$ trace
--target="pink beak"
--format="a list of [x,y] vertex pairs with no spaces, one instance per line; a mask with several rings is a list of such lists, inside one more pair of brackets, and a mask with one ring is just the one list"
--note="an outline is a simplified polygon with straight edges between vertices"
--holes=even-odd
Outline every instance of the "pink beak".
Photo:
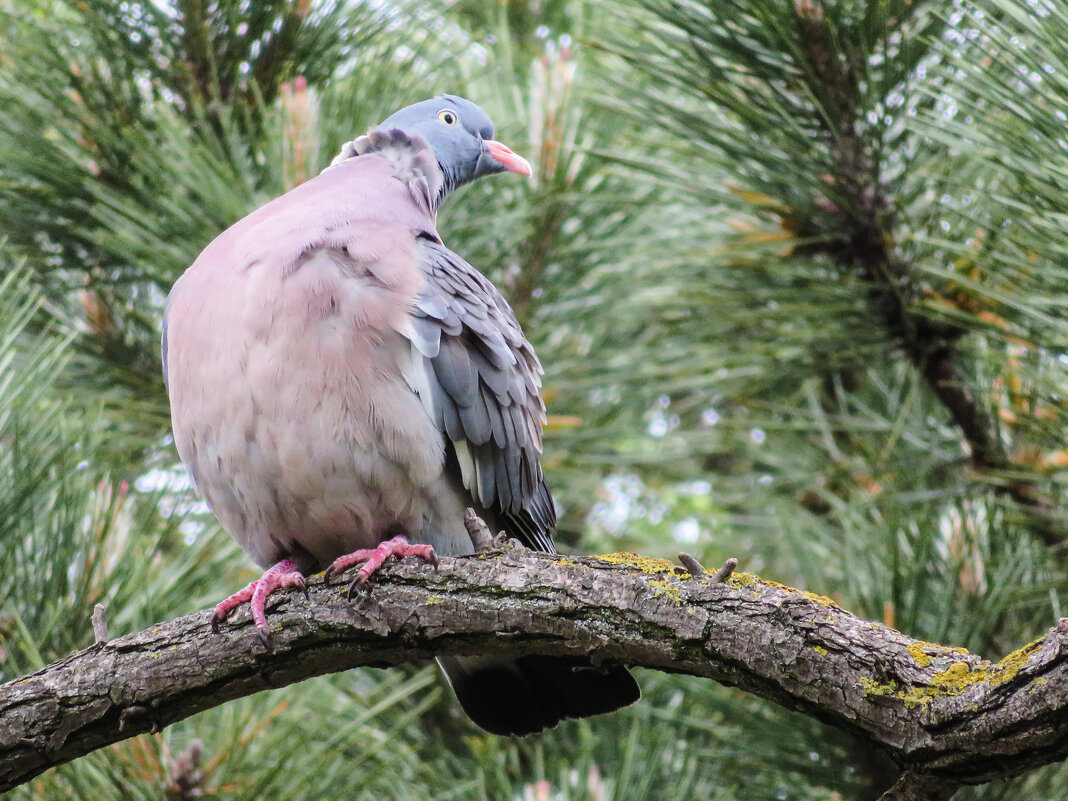
[[483,143],[491,157],[504,166],[506,170],[526,176],[532,176],[532,167],[528,161],[511,150],[506,145],[494,140],[484,140]]

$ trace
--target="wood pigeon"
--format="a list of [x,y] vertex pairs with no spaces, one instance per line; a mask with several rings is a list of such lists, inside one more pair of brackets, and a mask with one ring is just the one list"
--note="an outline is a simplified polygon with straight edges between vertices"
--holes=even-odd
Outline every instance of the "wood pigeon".
[[[347,144],[327,170],[240,220],[216,238],[175,284],[167,303],[162,348],[176,447],[200,491],[225,528],[266,573],[213,610],[213,627],[246,601],[262,638],[269,636],[264,601],[277,587],[305,587],[305,575],[327,568],[329,576],[362,562],[354,584],[361,584],[390,555],[428,559],[475,550],[463,520],[467,506],[529,547],[552,552],[555,509],[539,462],[545,413],[540,391],[541,366],[508,304],[487,278],[444,245],[435,227],[437,206],[453,189],[483,176],[508,171],[530,176],[529,162],[493,139],[493,123],[476,104],[446,94],[405,108]],[[622,666],[595,667],[584,658],[528,656],[519,658],[453,657],[439,659],[465,711],[480,727],[497,734],[530,734],[567,719],[608,712],[639,699],[638,685]]]

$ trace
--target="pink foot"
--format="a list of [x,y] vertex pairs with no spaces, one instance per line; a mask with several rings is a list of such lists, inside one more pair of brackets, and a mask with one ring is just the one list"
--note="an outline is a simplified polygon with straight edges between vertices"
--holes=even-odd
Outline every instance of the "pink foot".
[[303,574],[297,570],[294,561],[287,559],[283,559],[269,569],[258,579],[252,582],[240,591],[216,605],[211,618],[212,630],[218,633],[220,624],[235,609],[248,601],[255,626],[265,647],[269,646],[270,631],[265,612],[265,603],[268,597],[274,590],[284,587],[299,587],[304,593],[305,597],[310,599]]
[[324,580],[328,582],[331,576],[342,573],[350,567],[360,562],[365,562],[358,572],[357,576],[349,585],[350,596],[355,589],[364,584],[367,580],[383,563],[390,556],[401,558],[408,556],[417,556],[437,567],[438,561],[431,545],[424,544],[410,545],[405,535],[397,535],[390,539],[382,542],[375,549],[362,549],[337,558],[324,574]]

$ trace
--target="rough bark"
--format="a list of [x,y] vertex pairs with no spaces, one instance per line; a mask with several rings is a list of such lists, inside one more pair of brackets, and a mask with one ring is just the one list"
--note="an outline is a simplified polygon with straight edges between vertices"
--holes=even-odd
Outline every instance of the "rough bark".
[[879,801],[946,801],[954,795],[960,785],[943,780],[906,771],[893,786],[880,796]]
[[343,586],[312,582],[310,605],[298,593],[283,592],[271,598],[272,649],[266,652],[243,610],[216,635],[210,631],[207,612],[199,612],[87,648],[32,674],[0,686],[0,790],[11,788],[52,767],[119,740],[162,727],[229,700],[318,675],[364,665],[393,665],[446,653],[547,654],[585,653],[602,660],[712,678],[849,730],[884,749],[913,777],[903,788],[946,787],[1010,777],[1068,756],[1068,622],[996,664],[957,649],[915,641],[892,629],[856,617],[827,599],[738,573],[722,581],[659,561],[629,556],[577,559],[507,548],[500,552],[443,560],[437,572],[413,560],[384,567],[367,590],[349,602]]

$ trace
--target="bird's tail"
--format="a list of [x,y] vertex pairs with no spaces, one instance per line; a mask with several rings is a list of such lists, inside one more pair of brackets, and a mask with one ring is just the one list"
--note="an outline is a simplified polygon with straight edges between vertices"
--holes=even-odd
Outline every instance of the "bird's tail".
[[584,657],[528,655],[516,658],[486,657],[442,657],[438,660],[464,711],[481,728],[496,735],[528,735],[553,726],[566,718],[580,718],[610,712],[633,703],[641,697],[639,687],[627,669],[617,665],[596,667]]

